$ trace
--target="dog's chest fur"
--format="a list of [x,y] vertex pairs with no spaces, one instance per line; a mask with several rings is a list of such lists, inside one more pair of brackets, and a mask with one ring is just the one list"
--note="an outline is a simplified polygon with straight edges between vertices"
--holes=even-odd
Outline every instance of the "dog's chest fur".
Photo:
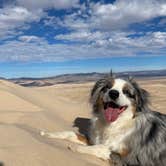
[[126,110],[116,121],[109,124],[105,125],[100,120],[96,118],[96,119],[92,121],[93,125],[92,126],[92,130],[94,131],[96,131],[91,133],[91,138],[95,145],[96,144],[103,144],[108,146],[112,149],[117,150],[123,146],[125,146],[125,141],[130,135],[134,131],[134,127],[135,121],[132,117],[133,115],[130,110]]

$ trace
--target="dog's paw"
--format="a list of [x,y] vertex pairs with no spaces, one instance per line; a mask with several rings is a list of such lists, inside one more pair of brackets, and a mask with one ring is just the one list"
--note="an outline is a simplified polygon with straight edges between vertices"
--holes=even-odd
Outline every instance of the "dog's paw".
[[112,164],[115,166],[123,166],[122,161],[120,155],[119,155],[115,153],[111,153],[110,158],[111,165]]
[[40,134],[42,136],[43,136],[47,133],[44,131],[40,131],[39,135]]
[[52,135],[52,133],[44,131],[40,131],[40,135],[44,137],[50,138],[54,137]]

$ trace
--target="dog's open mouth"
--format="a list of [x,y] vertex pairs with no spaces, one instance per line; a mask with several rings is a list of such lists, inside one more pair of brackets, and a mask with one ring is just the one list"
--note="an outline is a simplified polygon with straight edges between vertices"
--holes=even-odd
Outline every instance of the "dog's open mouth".
[[108,102],[104,103],[104,114],[106,121],[110,123],[110,122],[114,122],[122,112],[126,110],[127,106],[120,106],[114,102],[112,101],[110,102]]

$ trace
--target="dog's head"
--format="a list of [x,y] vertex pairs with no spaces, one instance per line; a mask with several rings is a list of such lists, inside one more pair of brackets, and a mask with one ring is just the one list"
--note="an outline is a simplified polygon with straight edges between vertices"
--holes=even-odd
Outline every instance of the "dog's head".
[[139,112],[145,111],[148,103],[148,92],[141,88],[139,86],[133,79],[124,80],[124,79],[115,78],[111,77],[106,77],[108,78],[101,79],[97,81],[92,90],[91,95],[91,100],[90,100],[93,106],[93,113],[97,115],[101,116],[108,122],[112,122],[114,121],[125,112],[129,111],[132,113],[132,117],[134,117],[138,111]]

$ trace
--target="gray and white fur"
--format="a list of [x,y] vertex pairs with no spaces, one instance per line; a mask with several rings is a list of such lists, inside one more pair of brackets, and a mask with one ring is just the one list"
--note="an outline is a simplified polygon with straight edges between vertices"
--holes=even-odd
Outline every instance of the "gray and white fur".
[[[111,77],[107,77],[98,81],[97,81],[92,90],[90,100],[92,104],[94,117],[92,120],[92,124],[90,132],[90,138],[92,144],[103,144],[109,146],[110,152],[110,159],[113,161],[114,165],[123,166],[166,166],[166,115],[156,112],[152,111],[149,107],[149,96],[148,92],[141,88],[139,86],[133,79],[122,80]],[[122,98],[125,94],[127,99],[123,99],[124,103],[126,102],[130,105],[132,105],[132,111],[133,115],[127,119],[120,117],[124,115],[128,116],[127,112],[128,108],[123,112],[115,122],[108,124],[105,120],[103,114],[104,105],[107,100],[111,101],[108,96],[108,92],[113,89],[119,91],[119,98]],[[121,154],[120,144],[124,146],[127,153],[124,155]],[[114,147],[115,144],[111,144],[111,141],[118,141],[118,146]],[[120,104],[120,99],[116,98],[116,104]],[[104,138],[105,132],[109,132],[106,138]],[[124,135],[128,132],[125,136],[121,136],[120,132]],[[124,86],[128,88],[123,91]],[[105,140],[110,138],[110,142]],[[118,87],[114,86],[118,83]],[[116,137],[116,131],[118,135],[116,139]],[[121,142],[117,140],[120,138]],[[124,130],[125,127],[128,130]],[[111,138],[111,132],[113,133]],[[126,101],[129,100],[130,102]],[[110,128],[110,130],[107,129]]]

